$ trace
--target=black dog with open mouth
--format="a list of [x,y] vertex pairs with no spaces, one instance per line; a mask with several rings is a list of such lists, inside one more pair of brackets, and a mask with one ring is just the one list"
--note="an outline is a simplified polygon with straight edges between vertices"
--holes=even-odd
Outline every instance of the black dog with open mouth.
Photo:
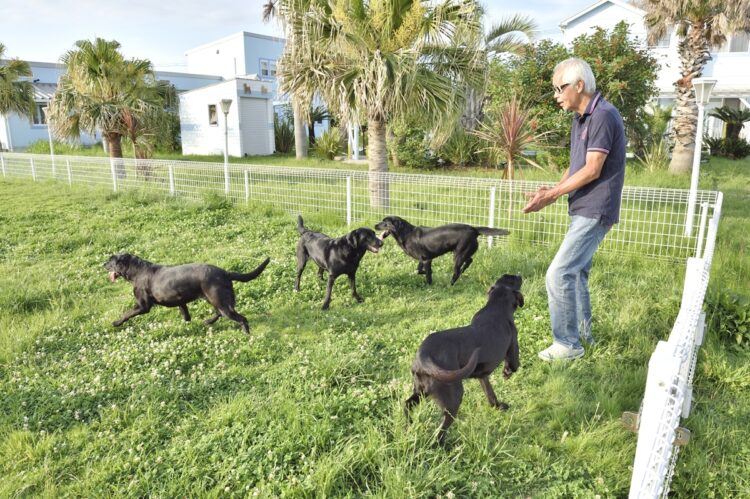
[[214,307],[216,314],[204,322],[209,325],[214,323],[222,316],[239,323],[245,333],[249,333],[249,327],[246,318],[235,311],[235,297],[232,281],[248,282],[258,277],[269,263],[268,258],[254,270],[246,274],[226,271],[218,267],[207,264],[191,264],[170,266],[154,264],[131,254],[113,254],[103,266],[109,271],[109,278],[113,282],[121,276],[133,284],[133,290],[137,303],[135,307],[124,314],[122,318],[112,323],[118,327],[132,317],[149,312],[153,305],[179,308],[185,321],[191,320],[187,304],[202,297]]

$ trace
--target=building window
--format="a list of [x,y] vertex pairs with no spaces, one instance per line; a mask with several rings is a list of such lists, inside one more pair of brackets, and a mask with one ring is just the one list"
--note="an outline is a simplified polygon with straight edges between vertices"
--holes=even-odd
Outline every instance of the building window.
[[218,122],[217,107],[215,104],[209,104],[208,107],[208,111],[209,125],[214,126],[218,126]]
[[32,123],[35,125],[46,125],[46,117],[44,111],[41,109],[48,105],[48,103],[45,102],[41,103],[36,103]]
[[750,44],[750,34],[743,32],[737,32],[731,35],[731,40],[729,48],[729,52],[748,52]]
[[672,32],[671,28],[666,31],[664,35],[651,46],[654,48],[668,48],[670,45]]
[[276,64],[276,60],[260,59],[260,78],[266,78],[275,79],[277,74]]

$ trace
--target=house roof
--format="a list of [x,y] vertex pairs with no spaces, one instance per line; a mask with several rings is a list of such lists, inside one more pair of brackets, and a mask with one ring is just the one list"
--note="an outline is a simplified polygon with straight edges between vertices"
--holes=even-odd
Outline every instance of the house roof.
[[559,25],[561,29],[565,29],[572,22],[605,4],[612,4],[641,15],[645,15],[645,11],[626,1],[622,0],[600,0],[585,9],[570,17],[562,21]]
[[50,101],[56,91],[57,85],[52,83],[45,83],[37,82],[32,84],[34,92],[34,101]]

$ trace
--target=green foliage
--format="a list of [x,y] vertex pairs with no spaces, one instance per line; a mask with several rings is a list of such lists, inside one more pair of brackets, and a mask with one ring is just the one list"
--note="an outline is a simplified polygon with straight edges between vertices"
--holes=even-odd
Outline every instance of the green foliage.
[[342,135],[340,131],[337,127],[331,127],[322,134],[317,140],[314,147],[315,154],[322,159],[332,160],[343,151],[342,140]]
[[427,133],[419,124],[412,123],[392,125],[393,139],[388,145],[391,155],[397,157],[399,166],[418,169],[429,169],[434,168],[437,164],[437,160],[430,149],[430,145]]
[[707,316],[707,322],[710,330],[717,334],[721,339],[732,344],[745,349],[750,349],[750,300],[747,296],[727,291],[715,291],[708,294],[706,300]]
[[648,145],[640,156],[637,156],[638,163],[642,168],[651,173],[662,170],[667,170],[670,161],[668,148],[664,139],[660,140],[654,141]]
[[742,159],[750,155],[750,143],[743,139],[715,138],[708,137],[704,139],[704,145],[708,147],[712,156],[717,156],[732,159]]
[[476,137],[468,133],[462,128],[457,128],[451,136],[438,150],[438,157],[450,164],[461,167],[476,163],[478,159],[481,146]]
[[738,139],[745,122],[750,121],[750,109],[736,109],[723,106],[710,111],[709,116],[717,118],[726,123],[725,137],[728,139]]
[[[29,119],[33,116],[35,109],[34,90],[30,78],[33,74],[28,63],[17,58],[5,59],[5,45],[0,42],[0,115],[12,113],[16,113]],[[8,144],[0,144],[0,149],[7,148]]]
[[645,106],[659,93],[655,83],[659,65],[648,49],[637,40],[629,37],[629,28],[626,22],[620,21],[610,33],[598,27],[591,35],[581,35],[573,41],[573,54],[587,61],[591,66],[597,82],[597,89],[601,91],[603,96],[617,108],[623,118],[627,136],[634,151],[638,154],[642,151],[646,143],[648,134],[644,126]]
[[294,139],[295,141],[293,125],[287,112],[280,116],[278,113],[274,113],[274,128],[275,150],[278,153],[290,153],[294,148],[295,146]]

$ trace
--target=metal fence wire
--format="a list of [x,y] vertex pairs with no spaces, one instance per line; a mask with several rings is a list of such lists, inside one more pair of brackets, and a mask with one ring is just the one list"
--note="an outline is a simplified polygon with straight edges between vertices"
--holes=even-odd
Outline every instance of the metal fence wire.
[[[320,169],[238,164],[229,164],[226,173],[222,164],[189,161],[116,159],[97,157],[55,156],[3,153],[0,157],[3,177],[24,177],[40,180],[52,179],[69,183],[104,187],[117,191],[139,190],[201,200],[208,194],[222,195],[237,203],[266,203],[291,213],[329,212],[351,223],[372,222],[387,215],[398,215],[417,225],[436,225],[455,222],[504,228],[511,231],[511,237],[539,244],[555,244],[562,240],[569,222],[566,203],[559,202],[538,213],[524,214],[520,212],[526,201],[524,194],[549,183],[530,181],[415,174],[375,173],[364,171]],[[685,227],[688,210],[688,190],[625,187],[622,197],[621,218],[602,243],[601,251],[648,256],[652,258],[684,262],[687,257],[698,255],[704,245],[706,220],[712,217],[717,203],[717,191],[698,191],[692,234],[686,236]]]

